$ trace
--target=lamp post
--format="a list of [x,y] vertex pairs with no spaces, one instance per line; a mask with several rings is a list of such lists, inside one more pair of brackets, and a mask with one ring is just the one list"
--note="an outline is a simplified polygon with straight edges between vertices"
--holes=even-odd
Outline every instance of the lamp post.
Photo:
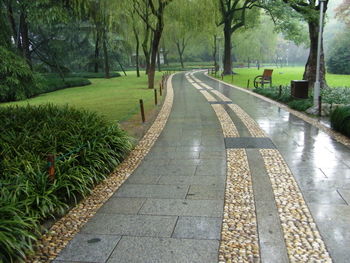
[[324,2],[327,0],[319,0],[320,4],[320,10],[319,29],[318,41],[317,52],[317,56],[316,75],[316,79],[314,85],[314,94],[313,103],[315,107],[319,107],[320,86],[320,62],[321,50],[321,46],[323,27],[323,20]]

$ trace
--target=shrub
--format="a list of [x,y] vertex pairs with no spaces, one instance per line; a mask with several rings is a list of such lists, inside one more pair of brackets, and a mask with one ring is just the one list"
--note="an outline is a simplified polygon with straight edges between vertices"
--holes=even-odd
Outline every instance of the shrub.
[[41,92],[42,88],[40,84],[40,79],[35,75],[33,73],[23,58],[8,50],[1,46],[0,47],[0,102],[12,101],[17,100],[25,99]]
[[330,104],[350,104],[350,88],[348,87],[335,87],[333,88],[324,88],[322,91],[322,98],[323,102]]
[[[31,242],[35,239],[39,223],[46,218],[63,214],[70,205],[89,193],[94,186],[103,179],[121,162],[132,146],[128,136],[116,124],[111,124],[95,113],[82,111],[67,107],[58,107],[50,105],[36,107],[32,106],[20,107],[0,107],[0,118],[2,122],[0,129],[0,240],[1,260],[9,262],[23,258],[24,253],[31,250],[32,246]],[[50,153],[56,154],[55,180],[48,180],[46,155]]]
[[313,106],[313,103],[311,99],[297,99],[288,103],[288,106],[293,109],[300,111],[305,111],[309,108]]
[[349,137],[350,137],[350,106],[346,106],[344,107],[337,107],[331,114],[331,127],[336,130],[344,134]]
[[[41,93],[45,93],[54,91],[71,87],[76,87],[81,86],[90,85],[91,83],[88,79],[79,77],[71,77],[63,79],[55,76],[47,75],[46,74],[45,79],[43,82],[43,86],[44,86],[41,92]],[[38,95],[40,94],[36,94],[34,95]]]
[[270,98],[277,101],[288,104],[288,106],[292,108],[293,109],[300,111],[304,111],[311,107],[313,103],[312,103],[311,99],[296,99],[291,96],[290,86],[282,86],[281,93],[279,91],[279,87],[275,86],[271,87],[263,88],[257,88],[253,90],[255,92]]
[[[96,73],[94,72],[79,72],[77,73],[72,73],[65,75],[68,77],[73,77],[90,78],[105,78],[105,73],[103,72]],[[116,77],[120,77],[121,75],[121,74],[117,72],[116,73],[112,73],[111,71],[110,76],[111,78]]]

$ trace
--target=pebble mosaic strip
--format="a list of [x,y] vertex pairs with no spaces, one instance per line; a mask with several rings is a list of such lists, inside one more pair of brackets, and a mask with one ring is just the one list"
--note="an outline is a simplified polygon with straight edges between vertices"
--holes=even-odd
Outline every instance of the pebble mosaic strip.
[[222,105],[216,104],[211,104],[212,108],[213,108],[222,127],[224,137],[239,137],[239,134],[237,129],[232,120],[228,114],[225,110]]
[[200,83],[204,88],[209,90],[213,90],[214,89],[210,86],[204,83],[193,75],[193,73],[190,75],[192,79],[198,83]]
[[264,160],[265,165],[272,184],[278,211],[286,244],[290,262],[332,262],[332,261],[309,210],[305,202],[297,184],[290,170],[278,150],[266,149],[261,149],[260,152]]
[[333,138],[337,141],[343,144],[343,145],[350,146],[350,138],[347,137],[337,132],[332,129],[327,127],[317,120],[308,116],[305,114],[298,111],[292,109],[283,104],[280,103],[261,95],[249,90],[233,85],[227,83],[220,80],[214,78],[205,73],[208,77],[224,84],[228,86],[239,90],[250,94],[263,100],[271,103],[296,116],[308,123],[316,127],[324,132]]
[[232,262],[258,262],[260,261],[258,236],[252,182],[249,166],[245,149],[227,149],[227,174],[225,195],[224,214],[219,252],[219,263]]
[[241,120],[247,128],[248,129],[250,134],[254,137],[267,137],[266,133],[263,131],[255,121],[255,120],[250,117],[242,108],[235,104],[232,104],[228,105],[233,111]]
[[[219,250],[219,263],[230,262],[260,262],[257,224],[254,201],[254,197],[252,185],[252,181],[247,156],[244,149],[227,149],[227,172],[224,207],[224,215],[221,234],[221,240]],[[232,120],[221,104],[211,104],[219,120],[225,138],[230,137],[239,137],[239,134]]]
[[152,125],[136,147],[129,155],[108,178],[95,187],[91,195],[86,198],[53,225],[48,232],[41,237],[37,244],[37,250],[35,255],[30,258],[25,262],[36,262],[34,263],[50,262],[55,259],[60,252],[79,231],[82,227],[115,192],[138,166],[149,151],[165,126],[172,107],[174,95],[171,82],[172,76],[170,76],[167,85],[167,93],[162,107],[156,119]]
[[204,90],[200,90],[200,91],[205,98],[206,98],[208,102],[213,102],[217,101],[208,91]]

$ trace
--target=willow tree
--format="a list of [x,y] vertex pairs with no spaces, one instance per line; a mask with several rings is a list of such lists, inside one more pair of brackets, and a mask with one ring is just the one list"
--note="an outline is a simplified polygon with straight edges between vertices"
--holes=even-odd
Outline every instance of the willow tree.
[[164,15],[165,9],[173,0],[133,0],[134,7],[136,12],[150,30],[152,34],[150,51],[150,62],[148,72],[148,88],[153,89],[154,87],[154,83],[156,64],[156,60],[163,31],[164,27]]
[[[219,26],[223,26],[224,38],[224,49],[223,64],[224,68],[223,75],[232,74],[232,34],[247,23],[247,14],[249,10],[259,5],[259,0],[218,0],[220,15],[220,19],[217,25]],[[258,16],[258,12],[248,19],[251,20]]]

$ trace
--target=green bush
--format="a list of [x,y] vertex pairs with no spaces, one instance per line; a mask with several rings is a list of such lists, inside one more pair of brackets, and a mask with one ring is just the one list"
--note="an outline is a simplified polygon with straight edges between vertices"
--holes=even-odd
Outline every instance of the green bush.
[[324,103],[335,104],[350,104],[350,88],[348,87],[335,87],[331,88],[330,87],[322,89],[322,100]]
[[40,79],[35,75],[33,73],[25,61],[20,57],[14,53],[1,46],[0,47],[0,102],[19,100],[25,99],[41,92],[42,88],[40,84]]
[[331,127],[337,131],[338,131],[349,137],[350,137],[350,106],[346,106],[344,107],[337,107],[331,114]]
[[312,102],[310,98],[308,99],[296,99],[291,96],[290,86],[282,86],[281,93],[279,91],[279,87],[275,86],[272,87],[261,88],[257,88],[253,90],[253,91],[257,93],[270,98],[277,101],[287,104],[291,108],[300,111],[304,111],[311,107],[313,103]]
[[[105,73],[103,72],[96,73],[92,72],[80,72],[78,73],[72,73],[65,75],[68,77],[73,77],[90,78],[105,78]],[[110,76],[111,78],[116,77],[120,77],[121,75],[121,74],[117,72],[115,73],[110,73]]]
[[[0,107],[0,118],[2,122],[0,129],[0,247],[1,253],[0,262],[8,262],[23,259],[23,255],[32,249],[32,243],[37,236],[37,230],[40,222],[47,218],[62,214],[74,203],[82,197],[90,193],[91,189],[108,175],[121,162],[132,146],[126,133],[120,129],[117,125],[111,124],[97,114],[66,107],[58,107],[50,105],[36,107],[32,106],[20,107]],[[48,180],[46,156],[50,153],[56,154],[55,180]]]
[[[46,75],[44,80],[43,83],[43,88],[41,92],[41,93],[45,93],[54,91],[71,87],[76,87],[81,86],[90,85],[91,83],[88,79],[79,77],[72,77],[64,78],[64,80],[61,78],[55,76],[47,75]],[[40,94],[36,94],[34,95],[38,95]]]
[[311,99],[295,99],[297,100],[290,101],[288,104],[289,107],[296,110],[301,111],[305,111],[309,108],[313,106],[313,103]]

